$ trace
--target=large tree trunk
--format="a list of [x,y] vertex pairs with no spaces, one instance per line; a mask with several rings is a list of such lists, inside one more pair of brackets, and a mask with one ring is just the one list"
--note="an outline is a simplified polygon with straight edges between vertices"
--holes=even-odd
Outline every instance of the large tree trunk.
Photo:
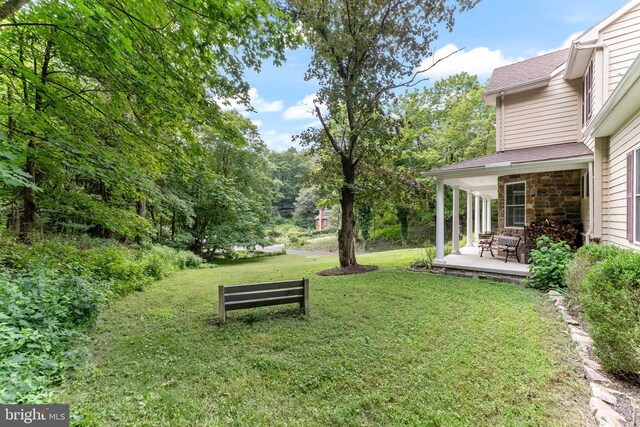
[[341,227],[339,233],[339,259],[341,268],[357,265],[355,253],[355,222],[354,207],[355,195],[354,191],[355,177],[355,167],[349,159],[342,158],[342,162],[344,182],[341,192]]
[[[37,209],[36,198],[36,192],[33,188],[25,187],[23,192],[24,212],[24,225],[21,230],[21,238],[24,243],[30,244],[32,240],[32,235],[35,230]],[[37,175],[37,167],[35,157],[35,153],[38,147],[38,140],[33,132],[28,145],[29,150],[27,156],[25,167],[25,172],[32,177],[36,185],[40,184]],[[49,71],[49,66],[52,55],[53,42],[49,40],[46,45],[43,58],[43,63],[41,68],[40,81],[44,86],[47,82]],[[38,112],[42,111],[44,107],[44,102],[42,90],[36,88],[34,98],[34,110]],[[28,94],[25,83],[24,103],[28,105]],[[24,64],[23,49],[21,44],[20,51],[20,62]]]
[[30,0],[6,0],[0,4],[0,21],[2,21],[14,14],[23,6],[27,4]]

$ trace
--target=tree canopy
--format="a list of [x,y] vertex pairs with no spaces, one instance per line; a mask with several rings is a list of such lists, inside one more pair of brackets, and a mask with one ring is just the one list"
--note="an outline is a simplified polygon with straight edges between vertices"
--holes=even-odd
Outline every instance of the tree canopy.
[[[292,15],[299,24],[305,40],[312,51],[312,58],[306,74],[306,79],[316,79],[320,86],[316,100],[316,111],[323,127],[324,137],[315,137],[310,130],[303,138],[310,144],[324,144],[329,146],[340,163],[343,181],[340,198],[342,211],[341,226],[339,234],[339,255],[341,267],[356,265],[354,244],[355,219],[354,214],[355,186],[359,163],[379,144],[375,139],[376,130],[387,128],[389,124],[385,108],[394,98],[397,89],[416,85],[420,81],[422,61],[430,55],[432,42],[437,38],[440,24],[452,31],[455,13],[472,8],[479,0],[460,0],[456,1],[436,0],[421,2],[397,0],[346,0],[331,2],[320,0],[286,0]],[[327,118],[322,114],[319,104],[326,105],[328,112]]]
[[[293,26],[276,5],[265,0],[224,3],[201,0],[138,2],[66,0],[33,2],[0,24],[0,138],[3,147],[0,151],[1,197],[11,225],[28,241],[36,229],[69,232],[79,230],[102,235],[129,238],[155,234],[153,220],[149,221],[147,213],[164,218],[156,209],[160,200],[177,212],[194,215],[193,205],[180,198],[188,189],[167,192],[168,176],[193,186],[213,188],[219,193],[228,193],[233,189],[244,196],[252,184],[214,169],[201,174],[202,158],[215,157],[226,147],[236,147],[235,160],[264,149],[254,131],[250,136],[245,121],[223,114],[217,100],[237,99],[248,104],[248,85],[243,81],[246,69],[260,70],[261,63],[269,58],[279,65],[284,59],[284,50],[299,40]],[[237,212],[257,211],[259,206],[245,201]],[[257,222],[248,215],[248,224]]]

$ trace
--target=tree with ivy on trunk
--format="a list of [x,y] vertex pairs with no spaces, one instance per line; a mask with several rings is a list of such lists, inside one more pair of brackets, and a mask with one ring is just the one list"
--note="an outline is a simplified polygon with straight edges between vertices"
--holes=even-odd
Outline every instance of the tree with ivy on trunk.
[[[437,38],[439,25],[444,25],[450,32],[453,28],[455,14],[473,8],[480,0],[435,0],[423,1],[401,0],[285,0],[290,12],[298,24],[308,46],[312,51],[312,58],[305,79],[316,79],[320,87],[316,97],[315,110],[324,131],[324,138],[306,138],[312,144],[329,144],[340,163],[343,180],[340,201],[342,214],[339,235],[339,264],[344,268],[357,265],[355,253],[355,223],[354,206],[357,189],[358,166],[371,148],[375,150],[374,144],[367,144],[366,137],[371,130],[384,128],[387,117],[384,113],[385,106],[392,100],[398,90],[415,86],[424,80],[424,72],[428,69],[423,63],[432,50],[432,42]],[[323,115],[320,105],[326,106],[328,113]]]

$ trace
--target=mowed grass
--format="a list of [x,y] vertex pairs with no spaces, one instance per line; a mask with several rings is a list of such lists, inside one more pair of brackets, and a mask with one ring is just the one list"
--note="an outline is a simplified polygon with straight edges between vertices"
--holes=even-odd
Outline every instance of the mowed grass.
[[[57,401],[69,404],[82,425],[192,426],[275,425],[310,426],[349,425],[519,426],[588,425],[588,396],[569,338],[553,307],[539,293],[512,285],[407,272],[406,266],[420,251],[406,250],[360,256],[359,262],[381,265],[378,272],[342,277],[318,277],[312,273],[336,265],[337,257],[292,255],[250,260],[224,265],[214,269],[183,272],[111,304],[92,336],[90,361],[58,392]],[[217,325],[217,285],[299,278],[310,277],[310,317],[299,316],[296,306],[281,306],[229,312],[226,325]]]

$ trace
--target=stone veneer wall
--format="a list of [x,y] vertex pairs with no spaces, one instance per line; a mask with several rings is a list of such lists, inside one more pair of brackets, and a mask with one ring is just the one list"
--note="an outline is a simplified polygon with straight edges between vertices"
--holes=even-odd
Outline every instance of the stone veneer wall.
[[508,235],[519,235],[524,237],[524,229],[505,228],[505,183],[526,182],[526,224],[547,219],[558,222],[569,221],[573,224],[581,223],[581,196],[580,192],[581,178],[581,170],[562,171],[504,176],[498,178],[498,204],[499,208],[498,223],[498,233]]

